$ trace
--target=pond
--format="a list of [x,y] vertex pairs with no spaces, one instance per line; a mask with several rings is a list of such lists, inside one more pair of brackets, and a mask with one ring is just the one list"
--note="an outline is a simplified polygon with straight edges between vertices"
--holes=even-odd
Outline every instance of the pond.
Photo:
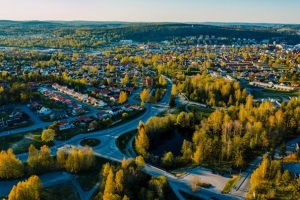
[[192,138],[190,133],[185,134],[179,133],[176,129],[174,132],[174,136],[169,139],[157,147],[157,148],[150,150],[150,154],[152,154],[161,157],[167,152],[171,151],[173,153],[174,157],[181,155],[181,149],[184,139],[188,141],[192,141]]
[[285,164],[283,167],[285,171],[286,169],[290,171],[290,173],[296,174],[300,174],[300,163],[292,163],[288,164]]

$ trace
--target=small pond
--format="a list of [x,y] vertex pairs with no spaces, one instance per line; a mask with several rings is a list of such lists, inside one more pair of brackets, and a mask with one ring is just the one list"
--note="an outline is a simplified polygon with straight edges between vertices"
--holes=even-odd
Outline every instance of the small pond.
[[184,139],[188,141],[191,141],[192,139],[191,134],[182,134],[177,132],[179,131],[175,130],[174,135],[174,136],[167,140],[156,148],[151,150],[150,153],[157,156],[162,157],[165,153],[170,151],[173,153],[174,157],[181,155],[181,149]]

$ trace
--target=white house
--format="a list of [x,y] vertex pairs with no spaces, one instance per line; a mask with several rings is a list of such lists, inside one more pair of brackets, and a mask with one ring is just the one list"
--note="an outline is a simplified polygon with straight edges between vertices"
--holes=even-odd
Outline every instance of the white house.
[[82,101],[89,99],[88,98],[88,94],[79,94],[78,97],[79,100]]
[[94,105],[95,106],[104,107],[108,104],[102,101],[103,100],[98,100]]
[[131,109],[131,105],[130,104],[127,104],[123,105],[121,109],[125,111],[129,111]]
[[47,115],[51,114],[52,110],[51,112],[51,109],[43,107],[41,109],[37,111],[39,114]]

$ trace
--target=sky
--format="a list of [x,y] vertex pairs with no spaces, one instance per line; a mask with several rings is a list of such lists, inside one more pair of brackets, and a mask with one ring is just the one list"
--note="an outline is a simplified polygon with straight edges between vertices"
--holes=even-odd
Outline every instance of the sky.
[[300,24],[300,0],[0,0],[0,20],[19,20],[23,21],[30,20],[59,20],[70,21],[74,20],[95,21],[115,21],[138,22],[247,22],[270,23],[285,23]]

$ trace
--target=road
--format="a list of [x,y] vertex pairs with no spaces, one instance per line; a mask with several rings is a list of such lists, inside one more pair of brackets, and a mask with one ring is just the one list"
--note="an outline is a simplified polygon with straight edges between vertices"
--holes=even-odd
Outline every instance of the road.
[[[129,131],[136,129],[140,120],[145,122],[153,116],[156,115],[167,107],[171,93],[172,82],[168,79],[167,80],[168,84],[166,93],[159,104],[162,106],[154,107],[150,104],[146,104],[146,111],[139,117],[127,123],[107,129],[87,134],[81,134],[74,137],[67,141],[55,141],[55,146],[51,147],[52,156],[56,154],[58,148],[65,147],[70,148],[72,145],[79,146],[83,137],[90,138],[96,138],[101,140],[101,144],[93,148],[96,156],[104,157],[105,158],[116,161],[121,162],[124,157],[129,158],[128,156],[123,154],[118,148],[116,144],[116,139],[121,135]],[[179,199],[183,199],[179,192],[179,189],[191,193],[190,186],[190,181],[193,176],[199,176],[206,181],[212,183],[213,187],[208,189],[202,189],[195,195],[207,198],[213,196],[222,199],[245,199],[243,198],[232,194],[224,195],[220,193],[223,184],[227,183],[226,178],[211,174],[207,169],[196,168],[190,170],[188,175],[182,178],[179,178],[165,171],[152,166],[146,163],[145,170],[149,175],[158,176],[162,175],[166,177],[170,183],[170,184],[176,195],[178,195]],[[50,123],[41,122],[31,111],[28,111],[34,120],[36,119],[37,123],[30,127],[22,128],[22,132],[25,129],[31,130],[37,128],[44,127]],[[28,153],[16,155],[23,162],[27,161]],[[183,100],[177,100],[177,107],[187,102]],[[80,192],[80,196],[84,196],[84,194]],[[4,194],[3,193],[0,188],[0,194]],[[42,183],[47,183],[47,179]],[[132,147],[129,147],[133,152]],[[0,184],[4,182],[0,182]]]

